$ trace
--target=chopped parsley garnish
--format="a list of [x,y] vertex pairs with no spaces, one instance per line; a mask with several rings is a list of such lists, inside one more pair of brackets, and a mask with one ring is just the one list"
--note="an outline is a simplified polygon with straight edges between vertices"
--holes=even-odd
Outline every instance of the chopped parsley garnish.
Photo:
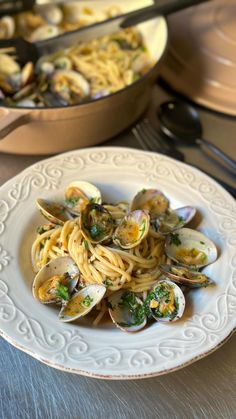
[[103,232],[103,229],[97,224],[93,224],[95,225],[92,225],[90,229],[90,233],[92,237],[93,238],[97,238],[99,235],[100,237]]
[[134,293],[130,292],[126,292],[122,297],[120,302],[118,303],[119,307],[128,309],[128,310],[131,314],[133,319],[132,323],[126,324],[119,324],[122,326],[133,326],[142,324],[144,320],[145,316],[144,306],[138,302]]
[[206,258],[207,260],[207,256],[203,251],[200,257],[200,261],[203,262],[205,262]]
[[39,235],[40,233],[40,235],[47,231],[43,226],[38,226],[36,230]]
[[69,292],[68,286],[58,283],[56,291],[56,295],[64,300],[69,300],[70,297]]
[[78,202],[79,198],[77,197],[71,197],[73,198],[69,198],[65,200],[65,204],[70,207],[74,207]]
[[[145,313],[149,318],[152,317],[152,312],[157,317],[161,317],[161,318],[169,316],[171,320],[172,319],[176,316],[178,308],[178,301],[175,301],[175,310],[173,311],[169,311],[168,306],[167,306],[165,310],[160,310],[161,305],[164,301],[165,304],[169,304],[171,300],[170,297],[170,289],[169,289],[164,285],[166,284],[159,284],[155,289],[150,292],[144,302],[144,307]],[[156,302],[156,306],[152,305],[153,302]]]
[[179,234],[175,233],[170,233],[170,244],[175,244],[173,245],[177,246],[181,245],[181,240],[179,238]]
[[84,299],[81,304],[83,305],[81,306],[88,307],[89,307],[93,301],[93,297],[92,299],[88,294]]
[[144,187],[142,190],[141,190],[142,195],[143,194],[147,191]]
[[180,223],[184,221],[184,218],[182,216],[178,216],[178,219]]
[[107,287],[108,287],[112,285],[112,281],[111,281],[107,279],[103,281],[103,284]]
[[143,236],[145,231],[146,225],[146,223],[143,219],[140,230],[141,236]]
[[120,38],[116,36],[113,36],[111,39],[115,42],[117,42],[121,50],[131,50],[133,49],[131,44],[124,39]]
[[147,296],[144,302],[144,309],[146,316],[150,318],[151,316],[152,318],[152,312],[150,307],[150,303],[151,301],[156,299],[156,296],[154,291],[151,291]]
[[89,248],[88,241],[86,240],[84,240],[83,243],[85,249],[88,250],[89,250]]
[[89,203],[92,204],[96,204],[97,202],[97,198],[96,197],[92,197],[91,199],[90,197]]
[[205,242],[201,241],[199,242],[203,245],[205,245]]
[[162,284],[155,289],[155,293],[161,300],[161,298],[165,298],[168,297],[169,299],[169,295],[170,291],[167,289],[166,288],[164,284]]
[[156,309],[155,310],[155,316],[160,318],[165,317],[163,313],[162,314],[158,308]]

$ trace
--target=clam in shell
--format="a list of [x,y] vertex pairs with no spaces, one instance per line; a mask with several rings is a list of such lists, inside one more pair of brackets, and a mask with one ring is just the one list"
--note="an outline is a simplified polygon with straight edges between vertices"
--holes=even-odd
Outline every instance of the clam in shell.
[[12,38],[15,32],[15,23],[14,19],[10,16],[5,16],[0,19],[0,39],[8,39]]
[[87,7],[82,6],[79,1],[70,1],[68,2],[64,2],[63,7],[64,14],[65,18],[65,21],[76,26],[80,25],[80,27],[82,23],[83,26],[92,24],[102,20],[105,20],[106,17],[104,13],[98,9],[96,11],[91,7],[90,6],[89,1]]
[[69,3],[65,2],[63,5],[63,11],[66,21],[71,23],[75,23],[79,22],[82,13],[81,9],[81,5],[76,1],[70,1]]
[[140,330],[146,326],[147,320],[146,316],[144,312],[144,308],[143,303],[133,292],[125,290],[119,290],[110,296],[108,300],[109,309],[109,313],[112,320],[115,325],[122,330],[128,332],[136,332]]
[[105,209],[102,205],[96,204],[88,204],[85,208],[81,213],[80,220],[80,225],[82,233],[85,239],[89,240],[92,243],[100,243],[106,241],[112,237],[114,226],[113,220],[111,215],[108,210]]
[[214,282],[206,275],[205,274],[195,270],[189,269],[187,267],[178,265],[160,265],[159,268],[163,275],[164,275],[174,282],[178,284],[179,284],[193,288],[205,287],[213,284]]
[[10,56],[6,54],[2,53],[0,55],[0,76],[5,75],[3,76],[8,76],[12,75],[16,73],[20,73],[21,70],[19,64]]
[[44,61],[43,59],[39,59],[39,60],[36,64],[36,71],[40,73],[45,77],[43,78],[50,76],[54,73],[55,69],[55,67],[53,63],[49,61]]
[[58,36],[60,32],[59,28],[57,26],[51,25],[43,25],[34,30],[31,34],[29,40],[32,42],[37,42],[41,41]]
[[71,213],[76,215],[80,214],[83,209],[90,203],[99,204],[102,202],[101,193],[97,187],[90,183],[83,181],[74,181],[67,186],[65,193],[65,205]]
[[158,232],[164,235],[169,234],[169,233],[181,228],[187,224],[192,220],[196,213],[196,208],[195,208],[191,206],[184,206],[186,207],[182,207],[175,210],[168,210],[168,212],[161,217],[156,220],[153,220],[151,224],[154,229]]
[[41,16],[51,25],[58,25],[62,22],[63,18],[63,14],[61,9],[57,5],[51,4],[46,4],[39,7],[38,6],[38,11]]
[[22,69],[21,74],[21,86],[24,87],[24,86],[32,81],[34,73],[34,67],[32,62],[27,62]]
[[140,210],[136,210],[127,214],[123,219],[116,229],[113,238],[113,242],[117,245],[124,249],[128,249],[132,248],[136,246],[145,238],[148,233],[150,225],[150,217],[147,211]]
[[69,257],[60,257],[46,264],[37,274],[34,279],[32,289],[33,294],[34,298],[38,300],[44,304],[55,303],[63,301],[68,300],[76,285],[78,281],[79,277],[79,270],[77,266],[73,260]]
[[56,94],[66,103],[70,105],[77,104],[83,99],[89,96],[90,92],[90,86],[88,82],[82,75],[75,71],[71,70],[57,70],[52,76],[51,82],[51,86],[52,92]]
[[63,225],[64,223],[70,219],[72,219],[72,217],[63,205],[60,204],[52,201],[40,198],[38,199],[37,199],[36,203],[40,211],[44,217],[52,223],[55,224]]
[[59,314],[59,319],[63,322],[69,322],[77,320],[77,319],[86,315],[101,301],[105,294],[106,290],[105,286],[101,285],[93,284],[95,285],[90,285],[84,288],[75,294],[73,296],[62,308]]
[[145,210],[149,212],[151,220],[159,218],[161,216],[166,213],[169,207],[169,201],[161,191],[154,189],[144,189],[139,192],[136,195],[133,200],[131,204],[131,211],[138,210]]
[[152,290],[148,295],[144,303],[146,309],[156,321],[164,322],[175,321],[182,317],[185,307],[185,298],[183,293],[181,289],[173,282],[169,280],[165,279],[160,279]]
[[72,69],[72,63],[70,59],[70,58],[65,55],[62,55],[54,60],[53,63],[56,69],[64,70],[68,71]]
[[186,266],[194,267],[198,269],[209,264],[213,263],[217,258],[217,249],[214,243],[207,237],[203,234],[198,231],[187,228],[182,228],[168,235],[166,241],[165,247],[165,251],[168,257],[172,260],[176,262],[181,265]]

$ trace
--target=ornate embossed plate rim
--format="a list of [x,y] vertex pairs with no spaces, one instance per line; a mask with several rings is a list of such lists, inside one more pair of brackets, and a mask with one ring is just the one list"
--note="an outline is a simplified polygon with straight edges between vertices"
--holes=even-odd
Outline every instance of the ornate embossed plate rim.
[[181,364],[174,368],[168,369],[164,369],[161,371],[150,373],[135,374],[125,375],[105,375],[99,374],[77,369],[64,367],[60,364],[56,364],[49,361],[45,359],[40,357],[35,353],[18,344],[17,342],[11,339],[5,334],[0,330],[0,336],[1,336],[12,345],[23,352],[28,354],[39,361],[50,367],[66,372],[70,373],[98,379],[121,380],[134,380],[148,378],[153,378],[159,376],[165,375],[170,373],[175,372],[192,364],[213,353],[220,348],[229,340],[236,330],[236,326],[224,339],[216,346],[210,350],[203,353],[191,359],[191,360]]
[[[223,198],[233,206],[234,202],[230,196],[219,186],[216,183],[200,172],[188,166],[158,154],[143,152],[136,150],[125,148],[103,147],[99,148],[86,149],[67,153],[44,160],[32,166],[25,170],[19,175],[6,183],[4,187],[13,185],[18,180],[38,167],[42,169],[49,163],[49,164],[56,160],[62,164],[67,159],[82,155],[89,159],[89,156],[102,155],[102,154],[107,155],[107,158],[112,155],[117,157],[121,154],[126,155],[135,159],[138,156],[143,158],[144,169],[145,171],[145,156],[152,158],[155,162],[162,163],[167,166],[175,165],[177,169],[182,169],[182,171],[186,171],[186,175],[193,173],[198,177],[201,177],[203,181],[213,187],[217,197]],[[129,379],[151,377],[168,373],[176,370],[190,364],[212,352],[222,345],[235,329],[233,326],[218,342],[206,351],[203,351],[185,362],[178,360],[178,364],[173,368],[165,368],[161,370],[148,372],[143,371],[141,374],[131,372],[127,375],[122,373],[110,374],[102,374],[100,372],[95,372],[78,368],[71,368],[62,364],[43,357],[36,351],[36,352],[28,348],[24,344],[13,339],[6,333],[4,331],[0,332],[5,339],[15,346],[39,360],[55,368],[70,372],[99,378],[116,379]],[[106,162],[102,161],[102,164],[106,165]],[[54,175],[56,178],[56,168]],[[52,182],[52,186],[57,187]],[[3,270],[5,270],[5,266],[3,266]],[[8,264],[7,259],[5,264]]]

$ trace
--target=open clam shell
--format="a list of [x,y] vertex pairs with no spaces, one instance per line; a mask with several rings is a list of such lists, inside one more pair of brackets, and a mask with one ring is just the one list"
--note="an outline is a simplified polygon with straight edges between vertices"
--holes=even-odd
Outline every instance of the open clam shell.
[[0,39],[9,39],[13,37],[15,30],[15,22],[12,16],[5,16],[0,19]]
[[168,235],[165,246],[165,251],[168,257],[176,262],[181,265],[193,267],[200,268],[214,262],[217,258],[217,249],[214,243],[207,237],[203,234],[198,231],[187,228],[182,228]]
[[71,70],[58,70],[53,73],[51,80],[51,87],[52,93],[56,94],[66,103],[72,105],[78,103],[78,100],[82,99],[88,96],[90,92],[90,86],[87,80],[82,75],[75,71]]
[[55,59],[55,61],[53,63],[56,69],[67,70],[71,70],[72,68],[72,62],[69,57],[68,58],[65,54],[64,56],[62,55]]
[[163,275],[170,278],[175,283],[190,287],[190,288],[194,288],[205,287],[213,284],[214,282],[206,275],[198,271],[193,270],[188,268],[184,266],[176,265],[160,265],[159,268]]
[[71,258],[66,256],[55,259],[48,263],[38,272],[33,281],[32,290],[34,298],[45,304],[59,302],[68,299],[73,291],[78,281],[79,277],[79,270],[76,264]]
[[21,70],[19,65],[14,58],[9,55],[2,53],[0,55],[0,71],[1,75],[9,76],[15,74],[19,74]]
[[136,195],[133,200],[131,204],[131,211],[138,210],[145,210],[149,212],[151,220],[159,218],[162,215],[166,213],[169,207],[169,201],[166,197],[161,191],[154,189],[144,189],[139,192]]
[[83,209],[90,203],[97,204],[101,204],[102,200],[101,193],[97,187],[92,184],[88,182],[82,181],[75,181],[70,183],[67,187],[65,191],[65,205],[71,213],[76,215],[80,214]]
[[68,2],[64,2],[63,5],[63,9],[64,17],[65,21],[71,24],[71,25],[74,24],[78,26],[78,22],[82,22],[86,25],[94,23],[104,19],[104,13],[98,9],[92,10],[92,8],[90,8],[90,3],[88,3],[88,7],[84,8],[80,3],[82,2],[78,1],[70,1]]
[[52,223],[62,225],[67,221],[73,217],[70,214],[63,205],[60,204],[52,201],[40,198],[36,200],[36,203],[40,211],[44,217]]
[[23,87],[32,81],[33,77],[34,69],[33,63],[31,62],[27,62],[24,66],[21,71],[21,86]]
[[185,298],[183,293],[181,289],[173,282],[167,279],[160,279],[152,290],[148,295],[145,301],[146,310],[150,312],[151,316],[157,321],[164,322],[175,321],[182,317],[185,307]]
[[147,211],[140,210],[136,210],[127,214],[123,219],[116,229],[113,238],[113,242],[117,245],[124,249],[129,249],[134,247],[138,245],[146,236],[149,230],[150,224],[150,217]]
[[106,287],[102,285],[89,285],[81,290],[72,297],[62,308],[59,314],[59,319],[63,322],[69,322],[74,321],[83,316],[87,315],[93,308],[96,305],[101,301],[104,296],[106,291]]
[[45,40],[50,38],[55,37],[59,35],[60,31],[58,27],[54,25],[51,25],[47,24],[49,25],[44,25],[39,27],[32,32],[30,36],[30,41],[33,42],[37,42]]
[[191,206],[187,206],[172,210],[168,210],[168,212],[162,217],[158,219],[153,221],[152,225],[154,226],[155,230],[164,235],[169,234],[169,233],[181,228],[192,220],[196,213],[196,208],[195,208]]
[[147,320],[146,316],[144,312],[144,308],[143,303],[133,292],[125,290],[119,290],[110,296],[108,300],[109,302],[109,313],[112,320],[115,325],[122,330],[128,332],[136,332],[140,330],[146,326]]
[[46,5],[38,6],[37,10],[40,14],[49,24],[54,25],[58,25],[62,22],[63,18],[63,13],[61,9],[56,5],[52,4],[44,4]]
[[80,225],[83,236],[92,243],[100,243],[106,241],[112,237],[114,226],[113,220],[111,215],[108,210],[105,209],[102,205],[96,204],[88,204],[85,208],[81,213],[80,221]]

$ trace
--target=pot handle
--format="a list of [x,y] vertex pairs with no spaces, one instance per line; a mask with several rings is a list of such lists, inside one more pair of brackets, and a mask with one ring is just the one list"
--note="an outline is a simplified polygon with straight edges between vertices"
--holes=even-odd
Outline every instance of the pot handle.
[[19,112],[15,112],[7,109],[1,108],[0,109],[0,140],[4,139],[6,136],[19,127],[25,124],[30,121],[30,114],[29,110],[22,110]]

